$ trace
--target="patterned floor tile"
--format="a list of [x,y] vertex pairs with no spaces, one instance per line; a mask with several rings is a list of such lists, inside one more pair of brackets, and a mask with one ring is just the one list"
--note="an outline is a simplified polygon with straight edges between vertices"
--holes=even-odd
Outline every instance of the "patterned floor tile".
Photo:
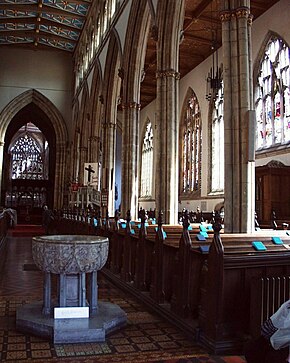
[[[113,286],[99,274],[98,280],[99,288],[99,300],[109,301],[120,306],[128,315],[128,324],[124,329],[108,335],[105,343],[56,344],[36,336],[17,332],[15,326],[16,309],[26,303],[42,300],[42,291],[43,277],[41,272],[32,268],[28,269],[22,266],[33,264],[31,253],[31,238],[10,238],[9,240],[9,247],[4,272],[0,277],[0,358],[1,362],[17,363],[21,362],[40,363],[159,363],[199,363],[203,362],[226,363],[245,363],[242,357],[220,357],[208,355],[204,349],[189,339],[173,325],[148,311],[146,307]],[[53,284],[57,285],[54,277]],[[56,286],[52,291],[56,292]]]

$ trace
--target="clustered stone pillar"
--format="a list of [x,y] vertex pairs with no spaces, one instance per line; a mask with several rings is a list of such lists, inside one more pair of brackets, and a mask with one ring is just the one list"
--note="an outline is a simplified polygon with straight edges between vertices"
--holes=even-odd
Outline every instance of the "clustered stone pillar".
[[250,13],[249,2],[241,0],[234,2],[224,1],[221,14],[222,26],[223,59],[224,75],[224,113],[225,135],[225,231],[230,233],[233,232],[250,232],[254,230],[255,191],[254,186],[254,147],[255,121],[253,104],[252,77],[251,42],[251,29],[252,17]]
[[2,199],[1,201],[2,193],[1,194],[2,186],[2,177],[3,165],[4,149],[4,142],[0,141],[0,166],[1,164],[0,173],[0,201],[1,205],[4,205],[4,201]]
[[63,199],[65,188],[65,177],[67,172],[66,167],[66,145],[63,143],[59,143],[56,154],[55,178],[54,195],[54,208],[61,208],[63,205]]
[[173,224],[177,222],[178,208],[178,154],[179,136],[177,104],[177,93],[180,74],[176,71],[172,69],[157,72],[157,114],[156,131],[153,137],[157,139],[156,146],[156,155],[157,159],[156,166],[155,183],[156,206],[158,211],[163,211],[165,223],[171,223]]
[[[89,139],[89,151],[88,153],[89,157],[89,161],[93,163],[93,162],[97,162],[101,161],[99,159],[100,141],[100,137],[96,136],[91,136]],[[97,160],[94,159],[98,158],[97,159]]]
[[116,135],[116,123],[112,122],[105,122],[103,129],[105,135],[104,140],[104,151],[103,168],[104,180],[103,188],[108,191],[108,203],[107,208],[110,216],[114,215],[114,207],[115,185],[115,164],[114,159],[115,161]]
[[135,220],[138,218],[138,167],[139,155],[138,151],[139,141],[138,128],[140,116],[140,104],[134,102],[123,105],[123,124],[124,126],[122,136],[122,192],[121,215],[125,217],[127,210],[130,210],[132,219]]
[[84,182],[84,165],[87,161],[87,154],[88,150],[87,147],[81,147],[79,148],[80,158],[79,163],[80,167],[79,174],[79,181],[82,185]]

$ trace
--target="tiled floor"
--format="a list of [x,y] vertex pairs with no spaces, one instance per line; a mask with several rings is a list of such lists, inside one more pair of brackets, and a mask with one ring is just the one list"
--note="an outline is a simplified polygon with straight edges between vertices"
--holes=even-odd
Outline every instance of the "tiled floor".
[[42,300],[42,286],[43,280],[42,273],[34,268],[31,252],[31,237],[8,237],[8,252],[4,269],[4,273],[0,275],[0,361],[7,362],[31,362],[35,363],[64,362],[98,362],[102,363],[143,362],[185,363],[189,362],[244,363],[243,357],[218,357],[208,355],[203,348],[190,340],[174,326],[148,311],[144,306],[109,283],[100,275],[98,279],[99,289],[99,299],[109,301],[119,305],[126,312],[128,319],[128,325],[119,331],[108,335],[105,342],[99,343],[65,344],[55,345],[51,342],[43,339],[16,331],[15,324],[15,314],[17,307],[29,302]]

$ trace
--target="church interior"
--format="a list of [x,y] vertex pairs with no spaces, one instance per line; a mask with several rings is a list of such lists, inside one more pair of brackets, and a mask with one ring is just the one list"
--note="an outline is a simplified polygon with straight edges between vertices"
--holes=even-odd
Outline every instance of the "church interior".
[[[290,296],[290,36],[289,25],[290,5],[288,0],[18,0],[0,0],[0,361],[11,362],[162,362],[167,363],[196,362],[245,363],[244,348],[248,341],[259,336],[261,326]],[[105,339],[94,339],[90,326],[103,306],[122,311],[105,332]],[[66,320],[74,323],[73,316],[52,319],[53,311],[62,314],[89,314],[68,332],[60,322]],[[35,301],[43,303],[36,323],[30,315],[37,315]],[[73,253],[73,261],[64,262],[69,253]]]

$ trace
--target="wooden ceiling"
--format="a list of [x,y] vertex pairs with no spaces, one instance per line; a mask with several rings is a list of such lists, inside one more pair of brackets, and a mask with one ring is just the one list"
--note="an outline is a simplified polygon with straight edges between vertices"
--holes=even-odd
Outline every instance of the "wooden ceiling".
[[52,49],[73,52],[78,41],[91,5],[92,0],[74,0],[70,1],[56,0],[0,0],[0,46],[25,46],[25,48],[42,49]]
[[[221,4],[221,0],[185,0],[185,14],[182,40],[180,45],[179,70],[181,78],[197,66],[204,60],[213,53],[214,50],[220,47],[222,43],[221,30],[221,23],[219,15],[219,11]],[[156,98],[156,45],[154,39],[150,38],[148,42],[145,63],[145,77],[141,86],[141,107],[144,107]],[[251,11],[254,20],[280,0],[251,0]]]
[[[98,0],[73,0],[69,1],[57,0],[0,0],[0,46],[18,46],[34,49],[51,49],[65,51],[73,53],[90,10],[91,3]],[[221,23],[219,18],[220,0],[185,0],[185,14],[182,38],[180,45],[179,72],[182,77],[208,57],[221,45]],[[141,104],[142,108],[156,98],[156,42],[151,36],[148,40],[144,70],[145,77],[141,85]],[[251,12],[255,19],[280,0],[251,0]]]

